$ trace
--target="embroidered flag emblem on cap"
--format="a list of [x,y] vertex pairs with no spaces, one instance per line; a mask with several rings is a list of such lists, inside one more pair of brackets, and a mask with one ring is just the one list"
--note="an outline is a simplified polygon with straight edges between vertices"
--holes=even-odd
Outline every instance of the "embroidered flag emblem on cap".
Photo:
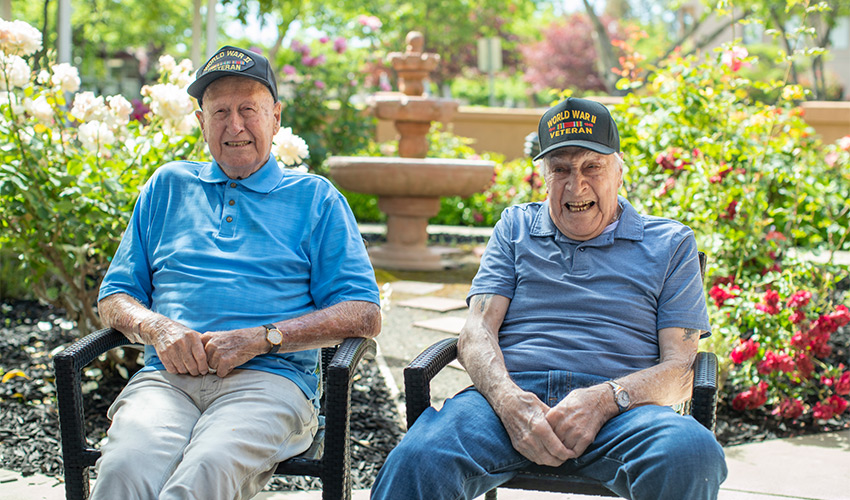
[[606,106],[595,101],[576,98],[568,98],[546,111],[540,121],[538,128],[538,138],[541,152],[535,156],[534,160],[539,159],[551,151],[569,146],[575,146],[593,150],[602,154],[611,154],[620,151],[618,130]]
[[219,78],[226,76],[242,76],[254,79],[263,83],[270,91],[276,103],[278,99],[276,79],[268,60],[260,54],[244,50],[240,48],[229,46],[223,46],[196,72],[196,80],[187,88],[187,92],[198,100],[201,105],[203,94],[208,85]]

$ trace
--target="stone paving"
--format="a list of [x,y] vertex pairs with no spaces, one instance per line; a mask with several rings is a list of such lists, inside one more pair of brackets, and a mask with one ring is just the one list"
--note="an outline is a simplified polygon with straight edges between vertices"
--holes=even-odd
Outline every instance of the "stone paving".
[[[777,499],[826,500],[850,500],[850,430],[741,445],[726,448],[729,475],[720,492],[720,500],[762,500]],[[475,271],[480,248],[474,247],[453,255],[455,267],[449,271],[433,273],[413,273],[378,270],[377,275],[389,299],[385,307],[382,334],[378,337],[379,349],[378,363],[393,389],[399,394],[403,389],[403,368],[421,351],[438,340],[457,335],[465,318],[465,298]],[[58,500],[64,498],[64,485],[59,479],[37,475],[24,478],[13,472],[0,470],[0,500]],[[432,383],[432,398],[438,408],[444,400],[470,384],[469,377],[460,365],[455,363],[440,373]],[[514,490],[499,490],[499,498],[507,500],[530,499],[587,499],[592,497],[577,495],[562,495]],[[264,492],[254,498],[266,500],[319,500],[320,492]],[[368,491],[354,491],[354,500],[368,500]],[[842,253],[837,256],[842,263],[850,263],[850,254]],[[399,419],[403,421],[403,405],[399,404]]]

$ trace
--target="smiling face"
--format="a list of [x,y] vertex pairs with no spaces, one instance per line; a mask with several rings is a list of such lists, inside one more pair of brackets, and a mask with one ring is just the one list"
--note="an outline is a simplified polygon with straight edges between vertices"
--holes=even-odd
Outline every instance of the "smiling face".
[[280,128],[281,102],[275,102],[269,90],[261,83],[253,79],[236,76],[220,78],[209,85],[203,93],[203,109],[196,112],[205,139],[212,155],[228,177],[236,179],[246,178],[263,166],[268,160],[272,144],[272,139]]
[[587,149],[576,147],[565,147],[548,154],[543,158],[543,174],[547,185],[550,215],[557,228],[568,238],[579,241],[589,240],[601,234],[607,225],[616,220],[619,208],[617,194],[622,184],[622,164],[617,154],[604,155]]

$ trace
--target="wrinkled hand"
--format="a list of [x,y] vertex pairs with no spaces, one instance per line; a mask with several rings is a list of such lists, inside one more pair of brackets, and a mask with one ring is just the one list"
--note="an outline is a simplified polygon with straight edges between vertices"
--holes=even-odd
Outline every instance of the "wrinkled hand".
[[541,401],[532,393],[523,391],[518,394],[514,394],[504,397],[498,405],[500,418],[510,437],[513,447],[521,454],[533,462],[541,465],[558,466],[574,456],[562,443],[547,420],[546,416],[550,408]]
[[266,353],[269,348],[268,343],[265,339],[265,334],[256,328],[211,332],[206,332],[200,336],[209,365],[219,377],[225,377],[237,367],[257,356]]
[[569,450],[571,458],[580,457],[593,441],[601,428],[612,416],[606,407],[604,397],[610,390],[603,391],[597,388],[578,389],[571,392],[560,402],[546,413],[546,419],[563,445]]
[[167,371],[173,374],[189,374],[194,376],[207,374],[209,370],[206,353],[199,333],[173,321],[165,319],[156,321],[153,325],[145,327],[143,331],[155,333],[140,334],[146,338],[144,342],[153,346],[160,360]]

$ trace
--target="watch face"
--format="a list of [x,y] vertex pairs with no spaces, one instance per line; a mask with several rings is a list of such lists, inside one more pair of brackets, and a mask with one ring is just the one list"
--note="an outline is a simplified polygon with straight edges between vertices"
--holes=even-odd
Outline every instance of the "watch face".
[[276,345],[282,343],[282,333],[277,329],[268,329],[267,332],[267,339],[271,344]]
[[624,391],[619,391],[617,394],[617,399],[618,405],[624,408],[628,407],[630,403],[630,399],[628,393]]

